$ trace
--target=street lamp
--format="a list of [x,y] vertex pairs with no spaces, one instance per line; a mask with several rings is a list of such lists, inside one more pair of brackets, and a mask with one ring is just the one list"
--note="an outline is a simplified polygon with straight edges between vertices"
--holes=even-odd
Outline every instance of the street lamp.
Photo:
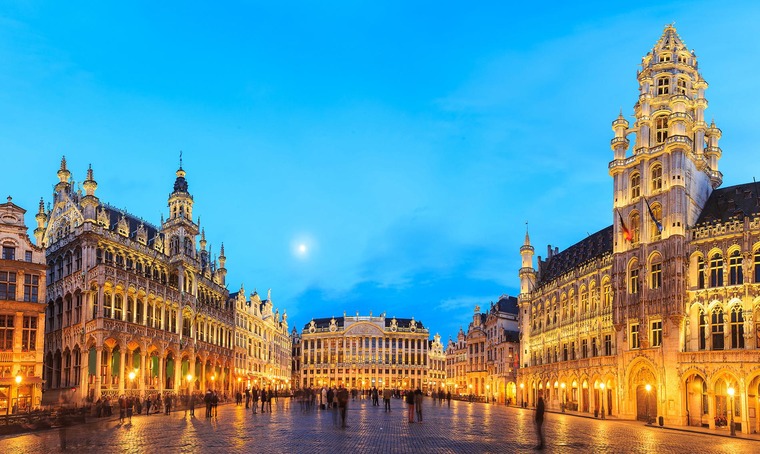
[[524,383],[520,383],[520,385],[521,393],[520,391],[521,397],[521,407],[524,407]]
[[215,379],[215,375],[212,375],[211,379],[212,383],[212,390],[216,389],[215,388],[214,385]]
[[131,391],[134,387],[134,382],[135,376],[136,376],[134,371],[131,371],[128,375],[128,377],[130,381],[130,389]]
[[730,436],[736,436],[735,430],[734,419],[734,397],[735,391],[733,387],[728,387],[727,392],[730,397]]
[[651,385],[646,383],[645,388],[645,389],[647,393],[646,406],[646,410],[647,424],[651,426],[651,420],[649,414],[649,403],[650,397]]
[[490,392],[490,385],[487,384],[486,387],[486,398],[489,398]]
[[19,400],[21,396],[20,397],[21,391],[21,374],[19,373],[16,377],[16,413],[19,413],[18,412],[21,407]]
[[604,401],[605,399],[604,393],[605,391],[605,384],[601,382],[600,386],[601,390],[601,419],[605,419]]
[[566,402],[566,391],[565,393],[566,384],[565,382],[561,382],[560,386],[562,390],[561,409],[563,413],[565,412]]

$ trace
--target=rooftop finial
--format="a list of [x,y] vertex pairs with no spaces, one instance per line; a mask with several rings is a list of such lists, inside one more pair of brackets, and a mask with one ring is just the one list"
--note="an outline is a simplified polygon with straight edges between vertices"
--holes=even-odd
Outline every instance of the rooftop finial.
[[63,155],[62,158],[60,168],[60,170],[67,170],[67,167],[65,155]]
[[179,168],[182,169],[182,150],[180,150],[179,163]]

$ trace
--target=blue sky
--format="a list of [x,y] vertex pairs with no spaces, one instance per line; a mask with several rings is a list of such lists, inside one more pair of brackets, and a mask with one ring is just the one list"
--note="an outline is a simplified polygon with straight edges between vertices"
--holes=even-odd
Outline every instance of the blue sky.
[[472,309],[518,291],[519,250],[528,220],[537,255],[545,256],[547,243],[563,249],[611,223],[610,125],[621,109],[630,119],[637,94],[636,69],[671,21],[687,45],[695,50],[707,83],[708,114],[722,130],[724,186],[751,181],[758,173],[755,139],[760,97],[755,85],[760,70],[759,5],[752,2],[656,2],[622,6],[607,2],[543,2],[540,7],[509,2],[227,2],[213,5],[196,2],[94,2],[77,4],[25,1],[0,5],[0,146],[3,166],[0,191],[28,210],[26,224],[33,228],[38,198],[49,201],[62,154],[79,182],[91,162],[102,200],[158,224],[173,182],[181,149],[195,208],[214,251],[225,242],[229,290],[271,290],[274,302],[300,330],[312,317],[385,311],[388,316],[415,317],[446,339],[471,320]]

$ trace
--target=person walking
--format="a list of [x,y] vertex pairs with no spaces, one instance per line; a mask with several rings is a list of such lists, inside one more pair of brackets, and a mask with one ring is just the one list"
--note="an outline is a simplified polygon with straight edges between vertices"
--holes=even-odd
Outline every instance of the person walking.
[[387,387],[383,389],[384,411],[386,412],[390,412],[391,410],[391,397],[392,393],[390,389],[390,388],[387,388]]
[[261,413],[265,413],[266,411],[265,407],[267,400],[267,393],[265,389],[262,389],[261,394]]
[[219,397],[216,391],[215,391],[212,396],[212,403],[213,417],[218,417],[217,410],[218,403],[219,401]]
[[451,402],[451,392],[447,390],[446,397],[448,408],[450,408]]
[[172,397],[169,395],[168,394],[165,398],[165,403],[164,401],[165,409],[165,415],[170,415],[171,411],[172,403]]
[[133,412],[134,405],[134,401],[132,397],[127,397],[126,402],[126,417],[131,425]]
[[210,390],[207,390],[204,396],[204,401],[206,408],[206,413],[205,417],[207,418],[211,418],[212,398],[212,394]]
[[126,399],[124,395],[122,395],[118,398],[119,412],[119,422],[122,423],[124,422],[126,410]]
[[259,395],[258,390],[257,388],[253,388],[251,392],[251,397],[252,403],[251,407],[252,409],[252,413],[255,414],[257,413]]
[[422,412],[423,394],[419,388],[415,391],[415,409],[417,417],[417,422],[420,423],[422,422]]
[[273,396],[275,400],[276,398],[276,391],[274,391],[270,388],[269,392],[267,394],[267,406],[270,413],[272,412],[272,404]]
[[405,401],[407,405],[408,415],[408,423],[414,423],[415,398],[414,393],[410,388],[406,393],[405,397]]
[[145,402],[146,408],[146,416],[149,416],[150,414],[150,410],[152,402],[150,397],[148,397]]
[[189,409],[191,418],[194,418],[194,414],[195,402],[196,398],[195,394],[191,394],[190,398],[189,399]]
[[349,393],[345,386],[341,386],[341,387],[338,391],[337,396],[342,428],[347,428],[346,421],[346,416]]
[[543,398],[541,395],[539,395],[535,411],[535,422],[538,441],[538,445],[535,448],[540,450],[544,448],[544,438],[542,430],[542,426],[544,421],[545,406]]

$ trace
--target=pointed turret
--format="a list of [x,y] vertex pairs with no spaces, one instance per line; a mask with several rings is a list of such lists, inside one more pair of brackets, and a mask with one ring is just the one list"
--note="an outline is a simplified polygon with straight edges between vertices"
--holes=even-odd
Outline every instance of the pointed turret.
[[627,131],[630,123],[624,117],[621,109],[618,118],[612,122],[612,128],[615,133],[615,137],[611,141],[611,147],[614,153],[614,160],[624,160],[630,143],[627,137]]
[[40,198],[40,200],[37,214],[35,215],[35,219],[37,223],[37,226],[34,232],[37,247],[43,247],[42,242],[45,232],[45,224],[47,220],[47,216],[45,210],[45,206],[43,198]]
[[520,248],[521,262],[521,267],[519,271],[520,285],[520,294],[526,294],[533,290],[535,283],[535,271],[533,268],[532,261],[534,253],[534,249],[530,242],[529,234],[526,221],[526,231],[524,243]]
[[94,179],[92,166],[89,164],[87,172],[87,176],[83,184],[86,195],[82,198],[81,203],[83,210],[83,214],[85,221],[87,221],[95,223],[97,215],[96,209],[99,204],[99,199],[94,195],[98,185]]
[[219,260],[219,267],[217,271],[219,278],[219,282],[221,285],[225,285],[227,270],[225,267],[226,259],[224,248],[224,244],[222,243],[220,251]]
[[69,181],[71,177],[71,173],[67,168],[67,164],[65,156],[63,156],[61,162],[60,167],[57,173],[59,180],[55,187],[55,192],[59,193],[70,188],[70,184]]

